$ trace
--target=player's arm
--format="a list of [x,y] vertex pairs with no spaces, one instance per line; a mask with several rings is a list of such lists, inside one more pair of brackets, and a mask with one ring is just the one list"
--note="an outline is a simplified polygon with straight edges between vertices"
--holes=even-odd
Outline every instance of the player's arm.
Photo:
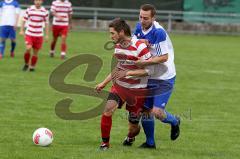
[[71,30],[73,26],[72,23],[72,13],[73,15],[72,3],[69,10],[69,15],[68,13],[69,19],[69,26]]
[[136,63],[136,65],[142,67],[152,65],[163,63],[167,61],[168,59],[168,52],[169,52],[167,40],[167,35],[165,31],[163,30],[157,30],[159,31],[155,34],[156,38],[156,43],[150,46],[150,47],[156,51],[156,56],[153,57],[147,60],[138,60]]
[[49,23],[47,21],[45,24],[45,35],[46,33],[45,38],[47,42],[49,38]]
[[49,37],[49,12],[47,12],[45,16],[45,35],[46,43],[48,41]]
[[17,1],[15,6],[16,10],[15,14],[16,22],[14,26],[15,29],[17,29],[19,19],[20,11],[20,7]]
[[110,82],[111,82],[112,78],[112,74],[110,73],[102,82],[97,85],[96,85],[95,89],[97,92],[97,93],[101,92],[102,89]]
[[144,61],[140,60],[139,60],[134,63],[138,66],[142,67],[147,66],[154,65],[166,62],[168,59],[168,54],[163,54],[165,55],[157,56],[153,57],[147,60],[142,60]]
[[72,23],[72,14],[69,14],[69,26],[71,30],[73,26]]
[[23,20],[21,25],[19,34],[22,35],[24,35],[24,30],[26,22],[27,21]]

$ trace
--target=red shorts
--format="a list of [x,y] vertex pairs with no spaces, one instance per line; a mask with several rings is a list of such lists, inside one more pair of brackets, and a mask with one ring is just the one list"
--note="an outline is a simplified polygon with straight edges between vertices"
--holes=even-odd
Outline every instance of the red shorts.
[[53,35],[54,37],[63,36],[61,35],[66,36],[67,36],[68,32],[68,26],[63,26],[53,25],[52,28]]
[[33,49],[37,49],[37,50],[41,49],[43,42],[43,37],[41,36],[42,37],[38,37],[27,35],[25,35],[25,44],[27,45],[31,45]]
[[119,107],[123,107],[122,106],[126,101],[126,109],[130,112],[135,113],[137,115],[142,112],[144,105],[145,99],[147,95],[148,91],[147,89],[140,89],[142,88],[136,89],[131,89],[120,86],[115,84],[115,86],[114,84],[109,92],[117,95],[121,98],[122,102],[121,100]]

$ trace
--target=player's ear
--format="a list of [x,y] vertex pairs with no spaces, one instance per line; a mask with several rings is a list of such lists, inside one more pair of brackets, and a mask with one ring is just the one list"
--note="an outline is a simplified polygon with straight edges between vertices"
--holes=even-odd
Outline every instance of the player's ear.
[[123,29],[119,32],[119,35],[122,35],[120,36],[125,35],[125,33]]
[[152,21],[155,21],[156,20],[155,15],[153,18],[152,16]]

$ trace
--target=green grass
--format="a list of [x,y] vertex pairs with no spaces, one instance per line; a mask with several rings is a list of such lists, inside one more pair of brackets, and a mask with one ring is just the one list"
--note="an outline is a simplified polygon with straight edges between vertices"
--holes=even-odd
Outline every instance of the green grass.
[[[238,136],[240,132],[239,117],[240,109],[239,105],[240,101],[240,85],[239,81],[240,77],[239,71],[240,65],[239,43],[240,37],[192,35],[179,35],[175,34],[170,36],[173,42],[175,50],[175,60],[177,71],[177,78],[175,89],[167,108],[171,112],[182,116],[181,134],[180,138],[173,143],[169,138],[170,127],[157,121],[155,137],[156,137],[157,150],[144,150],[137,148],[144,140],[144,134],[142,131],[132,147],[123,147],[121,144],[127,132],[127,123],[125,110],[119,110],[114,114],[112,131],[111,136],[111,143],[112,147],[106,152],[102,152],[97,149],[100,143],[100,117],[95,118],[83,121],[67,121],[59,118],[55,113],[55,104],[62,99],[70,96],[74,101],[70,109],[74,112],[80,112],[92,108],[102,102],[98,98],[82,96],[78,94],[67,94],[58,92],[50,87],[48,82],[51,72],[63,62],[57,57],[51,60],[48,56],[49,43],[44,45],[43,49],[40,54],[39,62],[35,73],[21,71],[23,63],[24,41],[22,37],[18,37],[18,44],[16,52],[16,56],[13,60],[8,57],[8,49],[4,59],[0,61],[0,158],[5,159],[9,158],[14,159],[68,159],[91,158],[97,159],[108,158],[145,158],[194,159],[208,159],[239,158],[240,148],[240,141]],[[84,85],[92,88],[106,76],[110,70],[111,52],[104,50],[103,46],[108,39],[108,34],[100,32],[74,32],[70,34],[68,41],[69,47],[69,57],[85,53],[93,54],[102,58],[104,65],[95,82],[87,82],[83,80],[83,76],[86,66],[81,66],[72,71],[66,79],[66,82],[78,85]],[[41,127],[46,127],[50,129],[54,132],[54,143],[49,147],[41,147],[35,146],[32,142],[32,134],[35,129]]]

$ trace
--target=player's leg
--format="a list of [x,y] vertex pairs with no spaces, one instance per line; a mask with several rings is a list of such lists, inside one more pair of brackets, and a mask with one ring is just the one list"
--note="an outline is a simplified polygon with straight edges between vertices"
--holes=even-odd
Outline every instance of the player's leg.
[[151,112],[151,110],[144,110],[141,120],[141,123],[146,137],[146,141],[141,145],[138,147],[143,148],[148,148],[152,149],[153,148],[155,149],[156,147],[154,134],[155,128],[154,116]]
[[38,53],[39,51],[42,47],[43,41],[43,37],[34,37],[33,40],[33,54],[31,58],[30,69],[28,70],[32,72],[35,71],[35,67],[37,63],[38,59]]
[[16,46],[16,31],[12,25],[10,29],[10,33],[9,37],[11,40],[11,45],[10,56],[13,57],[14,57],[14,54]]
[[29,67],[29,62],[31,57],[31,53],[32,45],[31,43],[27,43],[26,46],[26,50],[24,54],[24,61],[25,63],[22,69],[23,71],[27,71]]
[[140,127],[139,123],[141,116],[141,114],[136,114],[133,112],[129,112],[128,120],[129,122],[129,127],[128,134],[123,143],[124,146],[131,146],[135,140],[135,138],[140,132],[141,127]]
[[0,59],[3,58],[5,49],[6,41],[6,39],[4,38],[0,38]]
[[101,118],[101,132],[102,142],[100,146],[101,151],[102,150],[105,150],[109,148],[110,134],[111,129],[112,125],[112,116],[115,111],[119,105],[120,103],[121,105],[122,101],[118,95],[113,93],[110,93],[105,107]]
[[53,25],[52,28],[52,38],[53,36],[51,44],[50,57],[54,57],[55,53],[55,49],[59,35],[59,32],[58,27]]
[[68,33],[68,26],[64,26],[63,28],[62,26],[61,35],[61,40],[62,38],[61,47],[61,59],[65,59],[66,56],[67,44],[66,42]]
[[154,98],[154,106],[152,111],[156,118],[160,120],[164,123],[167,123],[171,125],[171,139],[173,140],[177,139],[180,133],[180,127],[179,129],[180,123],[180,118],[179,118],[172,114],[166,111],[165,108],[172,93],[173,88],[175,80],[175,78],[172,78],[172,79],[164,81],[159,81],[159,89],[158,96],[157,94]]
[[30,72],[34,72],[35,71],[35,67],[37,63],[38,59],[38,55],[39,49],[33,48],[33,54],[31,58],[29,70]]
[[6,39],[8,38],[9,34],[8,27],[6,26],[1,26],[0,29],[0,60],[4,55],[4,54],[6,43]]
[[67,46],[66,42],[67,36],[66,35],[62,35],[61,37],[62,41],[61,46],[61,59],[65,59],[66,55]]
[[[142,148],[154,148],[156,147],[155,143],[154,132],[155,125],[154,120],[154,116],[151,112],[153,107],[153,99],[154,99],[151,95],[150,90],[148,98],[147,96],[144,104],[144,108],[141,120],[141,123],[146,137],[146,141],[139,147]],[[148,85],[148,89],[151,90],[152,86],[151,85],[150,86],[151,82],[149,79]]]

